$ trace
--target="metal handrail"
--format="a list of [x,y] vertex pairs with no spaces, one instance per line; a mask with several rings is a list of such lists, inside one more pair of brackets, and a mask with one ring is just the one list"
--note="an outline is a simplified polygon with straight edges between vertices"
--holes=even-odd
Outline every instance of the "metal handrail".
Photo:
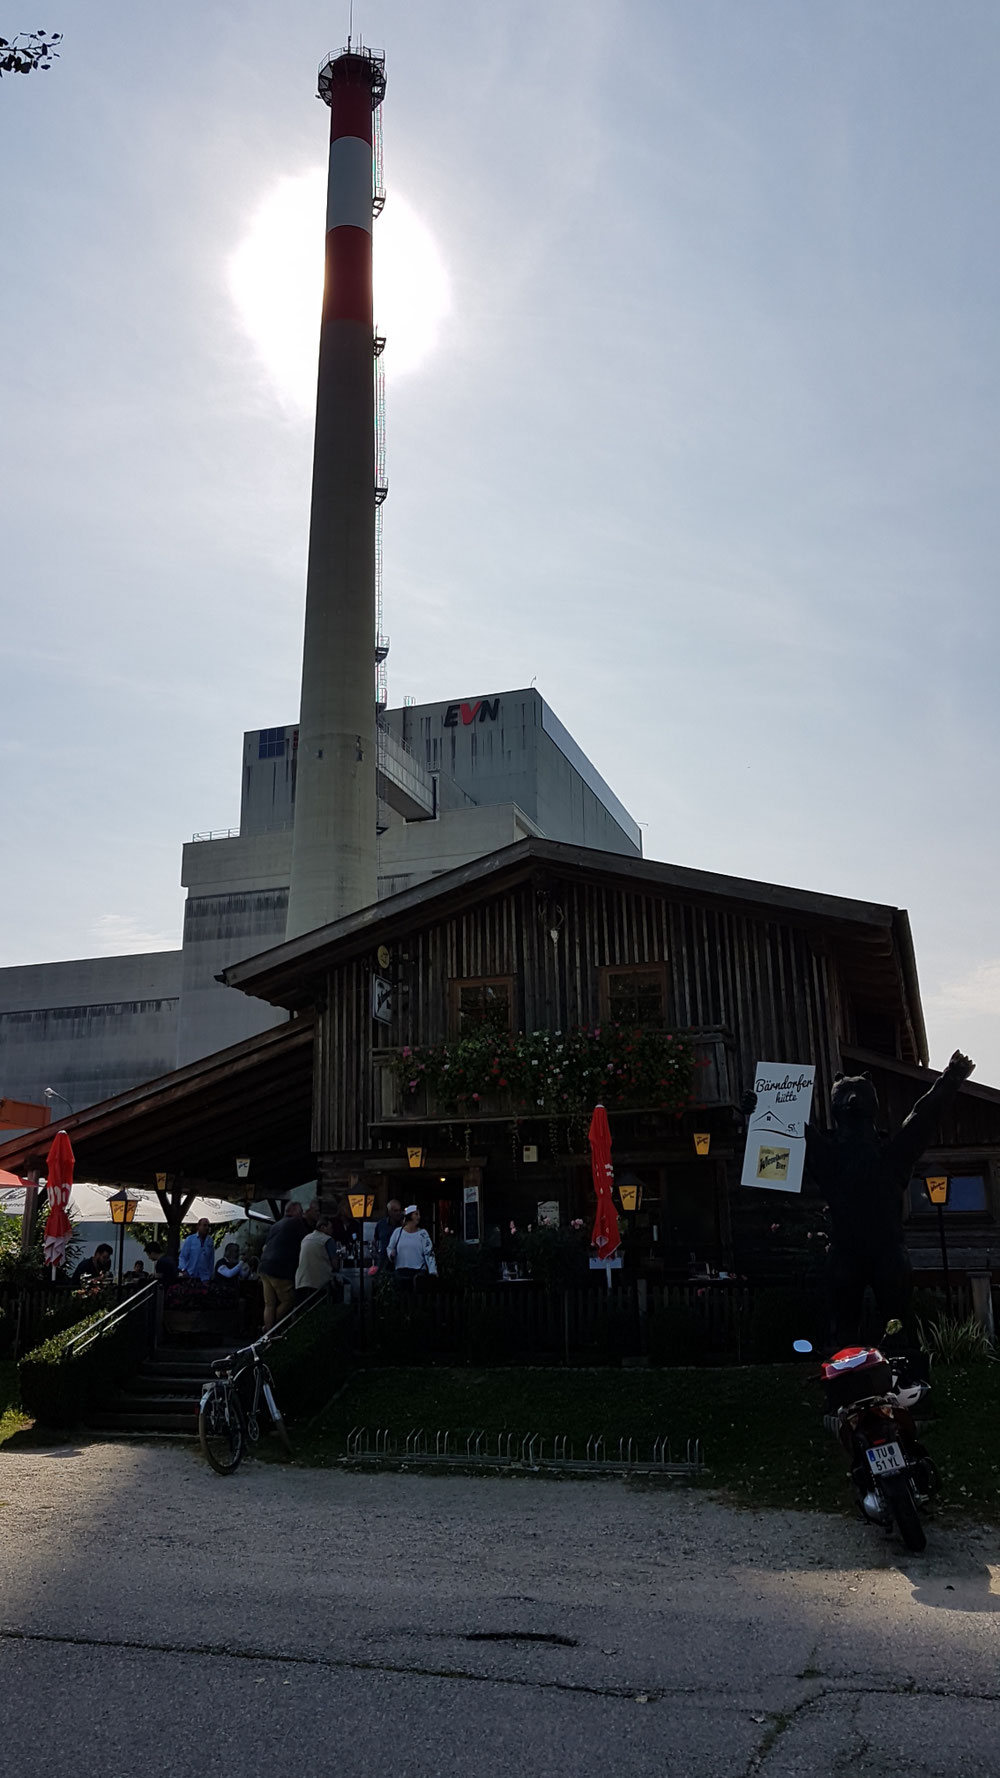
[[97,1322],[89,1325],[64,1345],[62,1356],[78,1356],[99,1338],[103,1337],[138,1308],[140,1304],[148,1303],[159,1287],[158,1282],[154,1280],[130,1297],[105,1313]]

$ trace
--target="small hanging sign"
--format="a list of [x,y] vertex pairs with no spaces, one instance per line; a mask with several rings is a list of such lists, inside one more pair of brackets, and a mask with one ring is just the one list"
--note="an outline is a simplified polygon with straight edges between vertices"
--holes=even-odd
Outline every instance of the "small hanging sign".
[[421,1147],[407,1147],[407,1154],[408,1166],[412,1169],[419,1169],[423,1167],[425,1150]]
[[372,979],[372,1016],[375,1021],[384,1024],[391,1024],[393,1015],[393,1008],[392,1004],[393,988],[392,983],[375,975]]

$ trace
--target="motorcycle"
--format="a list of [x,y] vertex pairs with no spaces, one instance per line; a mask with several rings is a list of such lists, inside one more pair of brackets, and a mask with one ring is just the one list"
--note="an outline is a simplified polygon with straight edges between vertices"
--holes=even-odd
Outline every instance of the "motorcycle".
[[[929,1392],[929,1380],[919,1374],[919,1356],[887,1357],[876,1347],[845,1347],[820,1365],[826,1396],[825,1426],[837,1437],[849,1459],[851,1480],[863,1517],[890,1530],[894,1522],[908,1550],[921,1551],[927,1546],[921,1516],[940,1487],[938,1471],[915,1431],[914,1410]],[[800,1353],[813,1351],[810,1342],[796,1340],[793,1348]]]

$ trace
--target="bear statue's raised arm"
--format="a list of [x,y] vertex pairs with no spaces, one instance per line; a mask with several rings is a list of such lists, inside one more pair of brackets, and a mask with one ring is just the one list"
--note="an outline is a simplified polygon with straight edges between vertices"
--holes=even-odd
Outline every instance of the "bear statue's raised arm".
[[973,1072],[975,1064],[960,1051],[955,1051],[943,1072],[927,1092],[916,1102],[889,1144],[893,1160],[909,1167],[916,1165],[925,1149],[929,1146],[936,1127],[942,1115],[953,1103],[963,1083]]

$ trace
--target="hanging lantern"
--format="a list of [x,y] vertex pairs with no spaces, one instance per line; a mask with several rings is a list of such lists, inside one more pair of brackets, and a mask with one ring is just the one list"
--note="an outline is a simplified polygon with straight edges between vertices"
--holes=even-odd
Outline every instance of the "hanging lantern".
[[694,1142],[696,1153],[700,1156],[706,1156],[709,1154],[711,1137],[709,1133],[694,1133]]

